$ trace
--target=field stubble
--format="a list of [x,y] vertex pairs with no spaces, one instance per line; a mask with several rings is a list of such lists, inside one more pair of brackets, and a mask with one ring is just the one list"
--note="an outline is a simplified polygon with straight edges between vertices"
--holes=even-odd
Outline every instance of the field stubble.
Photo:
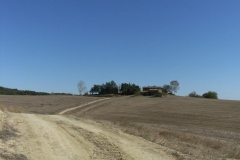
[[[138,97],[127,97],[119,97],[85,106],[65,113],[65,114],[86,119],[91,119],[99,123],[103,128],[107,128],[111,130],[120,129],[126,133],[141,137],[147,140],[171,149],[169,153],[177,159],[240,159],[240,101],[214,100],[171,96],[164,98]],[[66,109],[73,107],[99,99],[99,98],[90,97],[68,96],[0,96],[0,108],[7,111],[46,114],[57,114]],[[13,132],[17,136],[17,131],[10,127],[2,126],[2,132]],[[24,160],[24,155],[15,155],[22,156]]]
[[240,159],[240,101],[215,100],[181,97],[170,96],[166,98],[134,97],[123,97],[114,99],[76,110],[68,113],[76,116],[93,119],[103,124],[110,123],[106,126],[112,125],[127,133],[142,137],[145,139],[172,149],[178,151],[172,154],[178,159]]
[[8,95],[0,95],[0,109],[12,112],[22,113],[26,113],[47,114],[56,114],[68,108],[75,107],[81,105],[85,103],[91,102],[97,100],[102,98],[95,97],[91,97],[73,96],[56,95],[38,96],[25,96],[12,95],[14,96]]

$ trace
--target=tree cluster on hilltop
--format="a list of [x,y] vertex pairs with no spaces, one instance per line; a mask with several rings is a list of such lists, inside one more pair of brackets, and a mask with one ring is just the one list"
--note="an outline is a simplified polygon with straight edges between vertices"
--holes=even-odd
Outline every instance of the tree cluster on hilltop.
[[[141,88],[137,85],[133,83],[123,83],[120,85],[118,86],[112,79],[112,81],[104,83],[100,85],[98,84],[94,84],[91,88],[89,92],[91,93],[89,94],[95,95],[114,94],[131,95],[138,94],[141,90]],[[165,84],[162,88],[164,93],[173,93],[175,94],[179,89],[179,82],[176,80],[172,80],[169,85],[167,85]],[[81,96],[84,91],[85,91],[85,94],[83,95],[87,95],[88,94],[84,81],[79,81],[78,86],[79,93]]]
[[141,91],[139,90],[141,90],[139,86],[134,84],[128,83],[122,83],[121,86],[120,90],[123,95],[133,95],[139,92]]
[[90,93],[93,94],[117,94],[118,92],[118,87],[116,83],[112,80],[111,82],[106,82],[105,84],[99,85],[94,84],[94,86],[90,89]]
[[193,92],[192,92],[187,96],[191,97],[195,97],[206,98],[214,99],[218,99],[218,95],[217,92],[211,91],[209,91],[203,94],[202,96],[197,94],[194,90]]
[[209,91],[209,92],[203,94],[202,96],[205,98],[218,99],[218,94],[217,93],[213,91]]
[[93,94],[117,94],[119,93],[125,95],[132,95],[137,93],[140,92],[140,87],[138,85],[129,83],[122,83],[119,87],[112,79],[112,81],[104,83],[105,84],[100,85],[94,84],[92,88],[90,89],[90,93]]
[[[104,84],[100,85],[94,84],[92,88],[90,89],[90,93],[93,94],[116,94],[118,93],[124,95],[133,95],[139,93],[141,90],[141,88],[137,85],[133,83],[123,83],[119,86],[112,80],[111,82],[107,82]],[[168,93],[173,93],[175,94],[179,89],[179,82],[175,80],[173,81],[171,81],[169,85],[164,85],[163,88],[163,92]]]

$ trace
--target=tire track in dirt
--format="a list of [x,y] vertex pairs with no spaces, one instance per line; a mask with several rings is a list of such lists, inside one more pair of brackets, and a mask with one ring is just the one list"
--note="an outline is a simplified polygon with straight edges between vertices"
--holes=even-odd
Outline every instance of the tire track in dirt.
[[[118,160],[122,159],[133,159],[129,157],[127,158],[126,158],[127,156],[122,152],[120,148],[115,145],[115,143],[108,138],[105,137],[101,135],[96,134],[90,131],[86,130],[82,128],[71,124],[65,123],[61,121],[62,122],[58,122],[58,125],[63,129],[69,134],[76,139],[79,143],[84,144],[85,149],[89,151],[90,152],[88,152],[91,159],[114,159]],[[77,138],[76,136],[77,134]]]
[[[48,159],[59,160],[90,160],[94,159],[109,160],[129,160],[133,159],[142,160],[156,160],[163,159],[169,160],[173,159],[169,153],[165,152],[167,150],[160,146],[145,140],[144,139],[123,133],[119,130],[119,132],[111,132],[110,130],[106,129],[92,121],[81,119],[75,119],[71,117],[67,117],[62,115],[41,115],[17,113],[8,113],[11,117],[7,119],[5,118],[6,123],[12,123],[18,132],[18,137],[11,139],[12,148],[4,148],[7,152],[9,157],[23,156],[22,160],[30,159],[31,160],[44,160]],[[0,114],[3,117],[7,114],[2,112]],[[0,159],[7,159],[0,155]],[[0,121],[0,126],[2,125],[2,121]]]
[[94,135],[101,135],[101,137],[104,137],[109,139],[124,153],[123,155],[128,158],[125,159],[147,160],[145,159],[152,160],[158,160],[160,159],[165,160],[169,160],[174,159],[172,155],[169,154],[173,152],[169,149],[156,144],[145,140],[142,138],[126,134],[117,129],[117,133],[116,131],[112,132],[108,130],[105,129],[107,128],[102,128],[95,123],[88,120],[83,120],[75,119],[63,116],[52,116],[56,118],[57,120],[61,122],[68,123],[76,127],[80,127],[80,129],[86,130],[90,132],[94,133]]
[[60,115],[61,115],[67,112],[80,108],[91,104],[105,100],[109,99],[111,98],[104,98],[102,99],[101,99],[94,101],[86,103],[76,107],[66,109],[58,113]]
[[56,124],[49,121],[47,121],[42,117],[45,117],[40,115],[26,114],[28,115],[24,115],[28,122],[27,131],[25,138],[27,143],[25,143],[22,145],[28,148],[29,148],[29,152],[26,154],[30,156],[30,159],[50,159],[63,160],[70,159],[74,160],[81,159],[88,159],[88,154],[84,149],[81,144],[77,143],[75,139],[61,130]]

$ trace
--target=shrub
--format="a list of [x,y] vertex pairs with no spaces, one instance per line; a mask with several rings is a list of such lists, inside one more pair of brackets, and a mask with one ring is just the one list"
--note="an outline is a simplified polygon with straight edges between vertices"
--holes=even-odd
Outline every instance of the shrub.
[[168,93],[164,92],[162,93],[163,97],[167,97],[168,95]]
[[155,97],[163,97],[163,94],[161,93],[156,93],[152,96]]
[[218,94],[217,93],[213,91],[209,91],[209,92],[203,94],[202,96],[205,98],[218,99]]
[[199,95],[194,91],[192,92],[187,96],[192,97],[203,97]]

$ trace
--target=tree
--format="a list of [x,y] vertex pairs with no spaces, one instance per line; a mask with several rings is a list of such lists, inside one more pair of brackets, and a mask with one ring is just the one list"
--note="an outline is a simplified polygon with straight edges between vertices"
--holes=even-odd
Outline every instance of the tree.
[[179,90],[180,86],[179,88],[179,82],[176,80],[174,80],[170,82],[171,91],[175,93],[174,94],[178,91],[176,90]]
[[166,85],[166,83],[163,87],[163,92],[167,93],[171,92],[171,86],[170,85]]
[[82,95],[82,93],[86,92],[87,88],[85,85],[85,82],[83,81],[79,81],[78,86],[77,84],[78,88],[79,94]]
[[209,92],[203,94],[202,96],[205,98],[218,99],[218,94],[217,93],[213,91],[209,91]]
[[118,93],[118,87],[116,83],[112,80],[111,82],[106,82],[106,83],[101,85],[100,88],[100,94],[114,94]]
[[187,96],[192,97],[196,97],[197,95],[198,94],[194,91],[192,92]]
[[90,93],[93,94],[99,94],[100,90],[101,85],[100,87],[100,85],[95,85],[94,83],[94,86],[90,89]]
[[192,97],[202,97],[199,95],[194,91],[192,92],[187,96]]
[[93,93],[102,94],[114,94],[118,93],[118,87],[116,83],[112,80],[112,81],[104,83],[106,84],[99,85],[95,85],[91,88],[90,93],[95,94]]
[[140,87],[138,85],[127,83],[122,83],[121,86],[120,91],[121,89],[122,94],[127,95],[132,95],[138,93],[140,91]]

